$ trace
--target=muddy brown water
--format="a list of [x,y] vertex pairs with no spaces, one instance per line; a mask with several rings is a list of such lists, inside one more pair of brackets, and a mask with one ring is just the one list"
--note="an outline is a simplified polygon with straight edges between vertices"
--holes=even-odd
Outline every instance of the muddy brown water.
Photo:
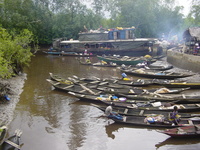
[[[166,150],[173,149],[180,150],[195,150],[200,149],[200,139],[184,139],[180,140],[169,138],[169,136],[159,133],[154,129],[136,127],[113,124],[112,121],[102,117],[103,112],[92,106],[86,102],[81,102],[77,99],[66,94],[66,93],[54,90],[46,80],[49,76],[49,71],[64,78],[74,75],[81,77],[88,77],[95,76],[100,78],[107,77],[120,77],[120,72],[115,68],[104,68],[80,65],[77,60],[73,57],[47,55],[41,54],[37,54],[36,57],[33,57],[29,68],[24,71],[27,73],[27,79],[24,85],[24,89],[20,97],[20,100],[16,107],[13,120],[10,125],[9,130],[10,136],[14,131],[16,129],[21,129],[23,132],[21,139],[24,144],[21,149],[24,150],[123,150],[155,150],[153,149]],[[93,62],[97,58],[91,58]]]

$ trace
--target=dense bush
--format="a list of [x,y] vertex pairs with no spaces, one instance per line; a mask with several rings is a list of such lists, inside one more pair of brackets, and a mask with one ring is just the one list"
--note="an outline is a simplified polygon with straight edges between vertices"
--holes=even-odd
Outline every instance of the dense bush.
[[15,74],[17,74],[22,71],[24,66],[27,66],[31,59],[31,55],[32,57],[33,55],[30,50],[31,50],[30,44],[34,41],[32,33],[26,29],[22,30],[21,32],[17,34],[15,31],[8,33],[6,29],[0,27],[0,77],[3,78],[8,78]]

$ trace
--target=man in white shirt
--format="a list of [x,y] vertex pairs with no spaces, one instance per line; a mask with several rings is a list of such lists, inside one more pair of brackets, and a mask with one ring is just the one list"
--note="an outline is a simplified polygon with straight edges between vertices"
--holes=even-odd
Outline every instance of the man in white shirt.
[[112,114],[112,106],[110,104],[105,110],[105,115],[108,116]]

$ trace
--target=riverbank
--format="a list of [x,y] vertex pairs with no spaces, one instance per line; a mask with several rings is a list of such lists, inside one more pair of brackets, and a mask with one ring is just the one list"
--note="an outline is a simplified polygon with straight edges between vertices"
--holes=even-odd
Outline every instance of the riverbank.
[[[189,82],[200,82],[200,74],[198,72],[194,72],[191,70],[187,68],[188,69],[183,69],[184,65],[183,63],[181,66],[181,62],[177,67],[176,63],[173,63],[173,61],[171,62],[167,61],[169,60],[169,56],[167,54],[167,57],[165,57],[154,63],[152,64],[155,65],[165,65],[163,66],[171,65],[174,67],[168,71],[170,71],[174,72],[185,73],[193,74],[195,75],[185,78],[180,78],[175,80],[180,81],[185,81],[187,80]],[[178,58],[181,59],[183,58]],[[170,59],[172,59],[171,57]]]
[[8,85],[8,90],[9,92],[7,93],[9,98],[10,98],[10,101],[2,101],[0,105],[0,125],[4,125],[8,126],[10,123],[12,121],[15,108],[20,99],[20,95],[23,91],[23,89],[24,83],[26,79],[26,74],[21,74],[21,75],[14,77],[10,79],[1,79],[1,81],[0,81],[2,85]]
[[168,49],[166,53],[167,55],[167,61],[176,66],[180,68],[192,71],[198,73],[200,73],[200,67],[199,62],[200,64],[200,58],[199,60],[200,56],[199,55],[195,55],[187,53],[185,53],[185,48],[183,45],[182,47],[174,48],[173,48],[169,50]]

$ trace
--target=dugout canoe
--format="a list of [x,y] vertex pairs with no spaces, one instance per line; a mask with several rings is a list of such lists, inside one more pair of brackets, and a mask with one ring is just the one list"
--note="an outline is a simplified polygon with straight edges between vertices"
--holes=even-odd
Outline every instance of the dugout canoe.
[[105,63],[107,64],[99,62],[95,63],[87,62],[82,62],[80,59],[79,62],[81,65],[85,65],[97,67],[117,67],[117,64],[111,63]]
[[191,88],[176,88],[178,89],[173,88],[169,89],[170,88],[159,88],[149,89],[145,89],[134,87],[117,88],[107,87],[108,86],[100,87],[96,86],[98,87],[94,88],[102,91],[106,93],[109,93],[117,95],[123,94],[134,95],[138,95],[147,94],[147,95],[152,93],[152,94],[156,93],[154,94],[177,94],[190,89]]
[[192,76],[193,74],[180,73],[165,71],[159,72],[161,71],[152,71],[144,70],[142,67],[141,69],[133,70],[120,70],[123,72],[127,74],[134,75],[132,76],[137,76],[141,77],[157,79],[168,79],[172,80],[178,78],[183,78]]
[[1,126],[0,129],[0,145],[3,143],[6,137],[8,130],[7,126]]
[[60,76],[56,75],[52,74],[54,73],[49,73],[50,77],[51,80],[59,82],[63,84],[72,85],[73,83],[73,82],[67,79],[61,78]]
[[176,102],[177,101],[169,102],[170,106],[167,104],[163,102],[157,102],[159,101],[152,102],[136,101],[127,100],[122,97],[117,97],[110,95],[88,95],[81,94],[77,93],[69,92],[67,93],[70,94],[81,100],[93,103],[102,103],[108,105],[113,105],[117,107],[121,107],[134,109],[143,110],[162,111],[166,111],[168,112],[173,111],[174,106],[176,105],[178,107],[178,111],[181,112],[195,112],[200,111],[200,104],[175,104]]
[[185,88],[190,87],[192,89],[200,89],[200,82],[176,82],[164,81],[166,82],[159,81],[155,81],[154,84],[157,85],[158,85],[170,88]]
[[92,89],[92,90],[87,88],[87,87],[81,84],[79,85],[73,84],[69,85],[67,84],[63,84],[60,82],[48,79],[45,80],[48,81],[55,89],[63,91],[67,93],[68,92],[74,92],[82,94],[89,94],[98,95],[104,92],[101,92],[103,91]]
[[200,104],[176,104],[176,101],[169,103],[171,102],[166,103],[168,102],[163,103],[165,102],[154,101],[156,102],[148,102],[134,103],[125,102],[121,103],[113,101],[114,102],[106,101],[102,101],[107,105],[114,105],[116,107],[120,107],[132,109],[144,110],[161,111],[165,111],[169,112],[173,111],[175,105],[176,106],[178,107],[178,112],[182,112],[186,113],[191,112],[196,112],[200,111]]
[[[121,85],[116,83],[108,82],[95,81],[89,82],[82,82],[78,83],[78,81],[74,81],[76,82],[74,83],[78,85],[81,84],[88,87],[87,88],[91,89],[95,89],[101,91],[105,93],[116,94],[114,95],[125,94],[129,94],[133,95],[144,94],[154,93],[161,94],[176,94],[189,89],[189,88],[171,89],[164,88],[160,88],[152,89],[148,90],[136,87]],[[64,83],[70,84],[72,80],[70,79],[71,81],[60,78],[55,76],[51,73],[50,72],[50,77],[55,81],[62,82],[60,83],[66,84]],[[79,91],[72,91],[75,92],[79,93]],[[55,83],[53,84],[57,84],[59,83]]]
[[15,131],[14,135],[10,136],[7,140],[5,140],[1,146],[1,150],[20,150],[23,144],[21,142],[21,137],[22,131],[18,129],[16,130]]
[[164,66],[148,65],[146,66],[137,67],[133,66],[124,66],[118,67],[122,70],[120,71],[126,70],[133,71],[131,70],[136,70],[142,68],[144,68],[146,70],[152,70],[163,71],[168,70],[173,68],[173,66],[172,65]]
[[176,103],[183,104],[189,104],[200,103],[200,96],[192,96],[188,95],[188,96],[183,94],[175,95],[176,96],[172,95],[164,95],[152,93],[151,94],[141,95],[133,95],[119,94],[119,96],[124,97],[128,98],[126,99],[135,100],[140,100],[147,101],[151,100],[165,102],[176,101]]
[[167,129],[163,131],[160,130],[157,132],[162,133],[168,135],[174,138],[199,138],[200,136],[200,124],[196,124],[196,125],[185,126],[183,127],[179,127],[171,129]]
[[155,59],[148,59],[144,57],[127,57],[129,58],[121,57],[123,58],[119,57],[109,56],[105,56],[105,57],[97,55],[97,58],[100,60],[104,60],[102,61],[116,63],[118,65],[123,65],[121,64],[128,65],[137,65],[139,63],[143,63],[145,61],[149,63],[152,63],[156,61]]
[[[128,108],[116,107],[112,105],[112,109],[114,113],[115,112],[121,115],[132,116],[145,116],[156,115],[154,116],[162,114],[163,115],[166,117],[170,116],[169,115],[169,112],[165,111],[160,110],[162,111],[145,110],[134,109]],[[180,118],[187,118],[196,117],[200,117],[200,114],[183,113],[181,113],[179,112],[178,114],[182,117]],[[93,106],[103,111],[104,112],[105,112],[105,108],[106,110],[107,106],[102,105],[90,104]]]
[[[103,79],[95,77],[87,78],[82,78],[81,76],[81,78],[74,75],[74,76],[66,78],[62,78],[58,75],[52,74],[54,73],[49,73],[50,77],[52,80],[65,82],[65,80],[68,84],[69,81],[74,83],[77,84],[75,83],[91,82],[92,84],[94,83],[107,82],[112,83],[116,83],[122,85],[132,86],[143,87],[157,84],[159,81],[157,80],[159,79],[144,79],[128,80],[124,80],[117,78],[110,78],[112,79],[105,78],[101,78]],[[165,82],[163,81],[165,80],[161,81],[160,82]]]
[[117,119],[113,117],[108,117],[117,123],[127,125],[137,126],[142,127],[147,127],[164,128],[173,128],[177,127],[193,125],[200,124],[200,119],[198,118],[199,119],[193,118],[182,118],[178,125],[175,125],[171,122],[167,120],[157,121],[156,120],[157,116],[156,118],[152,117],[149,117],[155,119],[154,120],[154,122],[150,123],[152,122],[147,121],[148,118],[144,116],[145,117],[137,116],[122,116],[122,119]]

